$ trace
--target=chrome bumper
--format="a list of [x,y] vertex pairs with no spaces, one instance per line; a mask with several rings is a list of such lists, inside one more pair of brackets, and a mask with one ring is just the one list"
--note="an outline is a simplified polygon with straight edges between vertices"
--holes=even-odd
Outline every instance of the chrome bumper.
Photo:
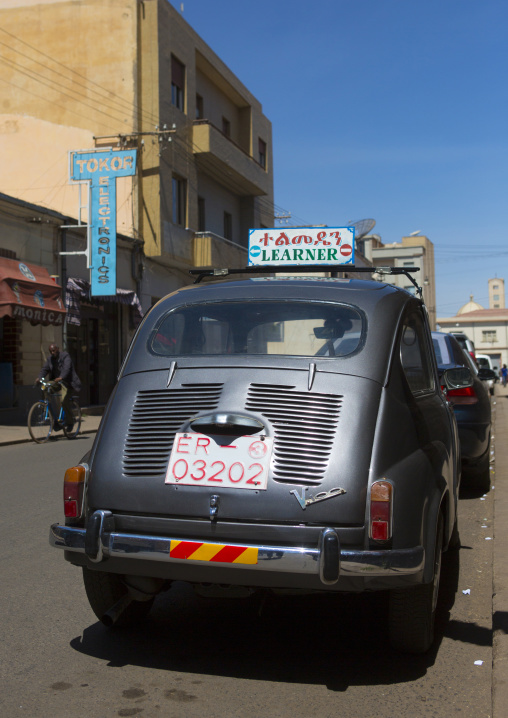
[[[230,546],[257,549],[257,563],[250,564],[236,563],[223,564],[184,558],[175,558],[170,555],[172,541],[182,541],[177,538],[107,531],[106,512],[96,512],[99,516],[96,540],[91,541],[85,529],[53,524],[50,529],[50,545],[68,551],[86,554],[91,561],[98,563],[109,557],[143,561],[160,561],[165,563],[224,566],[234,569],[246,569],[250,571],[267,571],[319,576],[323,584],[334,584],[340,577],[385,577],[417,574],[423,570],[425,557],[424,547],[420,546],[409,549],[372,551],[340,549],[336,532],[331,529],[324,529],[318,546],[314,548],[286,546],[268,546],[252,544],[226,544]],[[224,544],[206,541],[207,545],[220,547]],[[192,540],[200,544],[200,538]]]

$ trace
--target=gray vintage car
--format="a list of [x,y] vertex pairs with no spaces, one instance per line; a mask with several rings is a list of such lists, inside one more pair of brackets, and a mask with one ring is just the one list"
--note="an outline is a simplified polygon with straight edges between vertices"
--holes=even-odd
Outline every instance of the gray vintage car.
[[[384,283],[360,279],[252,275],[242,280],[208,281],[176,291],[158,302],[144,318],[126,357],[90,454],[66,472],[64,488],[65,524],[52,525],[50,543],[63,549],[66,560],[82,568],[85,588],[93,611],[107,625],[137,621],[149,611],[155,595],[179,579],[190,583],[202,594],[244,595],[258,590],[321,592],[389,591],[389,632],[393,646],[407,652],[424,652],[431,646],[442,551],[458,543],[457,505],[460,476],[460,459],[455,418],[440,387],[426,311],[422,301],[406,291]],[[465,381],[456,370],[444,378],[451,387]]]

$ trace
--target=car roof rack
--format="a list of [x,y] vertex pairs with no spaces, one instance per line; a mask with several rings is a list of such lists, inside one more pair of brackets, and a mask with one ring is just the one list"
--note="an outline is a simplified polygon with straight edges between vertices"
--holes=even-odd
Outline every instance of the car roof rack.
[[188,270],[190,274],[196,277],[194,284],[199,284],[204,277],[224,277],[237,274],[270,274],[294,272],[298,274],[322,272],[348,272],[352,271],[360,273],[366,273],[386,275],[405,275],[415,287],[418,296],[422,298],[423,294],[422,289],[410,274],[419,271],[420,267],[384,267],[380,266],[376,267],[357,267],[353,265],[342,265],[262,265],[248,266],[244,268],[200,268]]

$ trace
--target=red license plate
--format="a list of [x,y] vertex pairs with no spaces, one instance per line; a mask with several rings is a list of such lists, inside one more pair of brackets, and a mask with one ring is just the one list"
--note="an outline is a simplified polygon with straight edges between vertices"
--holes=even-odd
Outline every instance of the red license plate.
[[257,490],[266,490],[268,473],[273,447],[273,438],[264,437],[242,436],[229,441],[229,437],[216,437],[195,433],[176,433],[165,479],[166,484],[205,486],[216,488],[220,487]]

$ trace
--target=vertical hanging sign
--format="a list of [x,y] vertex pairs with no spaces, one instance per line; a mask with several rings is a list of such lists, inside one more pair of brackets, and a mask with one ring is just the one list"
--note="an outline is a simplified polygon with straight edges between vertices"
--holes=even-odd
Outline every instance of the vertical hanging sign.
[[70,153],[70,180],[77,182],[88,181],[90,194],[88,223],[89,229],[90,245],[88,249],[90,270],[91,295],[116,295],[116,178],[131,176],[136,174],[136,150],[125,150],[117,151],[109,149],[97,151],[78,151]]

